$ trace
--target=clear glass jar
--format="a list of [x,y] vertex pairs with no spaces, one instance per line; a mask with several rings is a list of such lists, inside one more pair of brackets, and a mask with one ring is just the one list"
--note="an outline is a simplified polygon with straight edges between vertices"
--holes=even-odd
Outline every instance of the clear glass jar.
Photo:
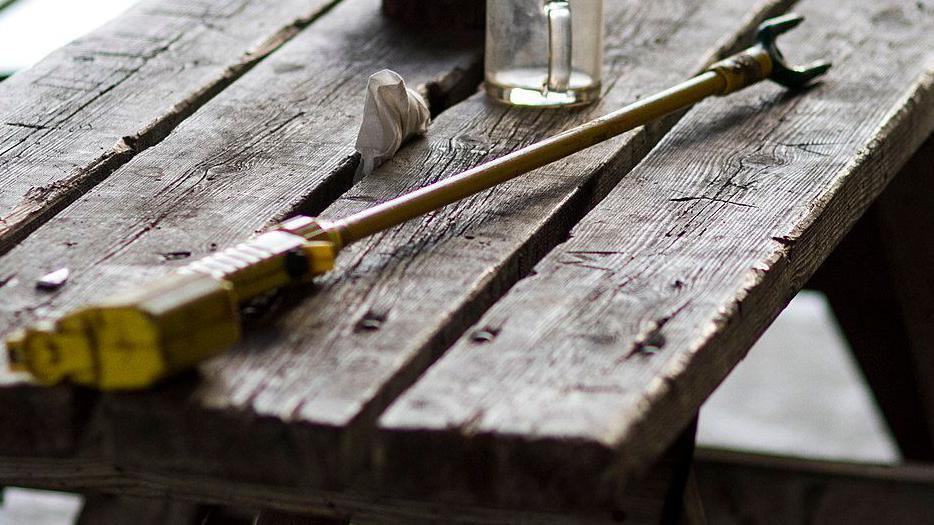
[[601,82],[604,26],[603,17],[603,0],[487,0],[486,59],[485,87],[488,94],[495,99],[514,105],[544,107],[586,104],[599,99]]

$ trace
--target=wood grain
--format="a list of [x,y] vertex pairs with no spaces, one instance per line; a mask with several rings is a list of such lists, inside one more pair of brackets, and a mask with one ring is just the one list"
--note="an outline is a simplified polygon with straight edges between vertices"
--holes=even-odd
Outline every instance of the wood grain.
[[14,244],[144,149],[162,140],[175,126],[334,4],[336,0],[219,0],[213,1],[145,0],[100,29],[68,45],[37,64],[0,84],[0,213],[0,254],[10,249]]
[[805,1],[796,9],[808,17],[807,25],[783,39],[788,56],[798,60],[831,57],[837,65],[825,82],[795,96],[769,84],[699,106],[571,232],[570,237],[535,267],[533,275],[517,284],[409,390],[382,416],[378,465],[390,490],[457,501],[456,489],[502,505],[546,487],[552,495],[581,493],[579,497],[608,502],[671,439],[742,357],[894,175],[934,129],[934,9],[926,3],[897,0],[871,3],[846,0],[835,2]]
[[[357,160],[353,149],[368,75],[387,67],[397,70],[414,86],[421,84],[441,101],[454,102],[449,96],[479,83],[479,45],[474,38],[414,37],[380,17],[378,0],[349,0],[333,10],[205,106],[158,146],[140,155],[48,223],[0,260],[0,333],[106,295],[131,283],[140,283],[223,246],[232,245],[264,227],[275,218],[301,208],[320,209],[350,185]],[[36,406],[47,406],[30,418],[19,403],[0,401],[0,422],[31,428],[34,421],[55,420],[63,430],[82,421],[60,421],[69,414],[56,408],[78,402],[84,391],[67,388],[42,390],[21,384],[23,377],[0,373],[0,394],[32,395]],[[68,436],[78,433],[75,429],[44,436],[42,427],[3,437],[4,453],[59,450],[68,454]],[[49,268],[64,265],[72,270],[68,286],[49,294],[35,289],[35,280]]]
[[[667,120],[504,186],[349,248],[341,257],[339,269],[312,288],[284,297],[278,315],[267,317],[236,350],[202,367],[200,381],[182,380],[146,394],[108,397],[106,405],[116,464],[296,486],[341,487],[355,483],[355,475],[368,466],[370,432],[377,416],[433,359],[542,254],[561,239],[593,197],[606,190],[652,147],[673,120]],[[514,109],[494,104],[479,94],[440,115],[426,140],[414,143],[374,175],[360,183],[321,214],[335,218],[497,156],[685,78],[753,28],[761,17],[783,3],[770,2],[754,5],[730,0],[616,3],[608,8],[609,38],[606,98],[601,105],[570,113]],[[158,251],[138,241],[118,257],[124,260]],[[97,268],[92,278],[95,288],[104,289],[118,280]],[[80,296],[69,291],[63,302],[72,305]],[[279,159],[305,150],[276,151]],[[203,202],[190,212],[205,218]],[[219,226],[204,234],[217,239]],[[549,501],[559,508],[565,500]],[[167,238],[174,242],[182,233]]]

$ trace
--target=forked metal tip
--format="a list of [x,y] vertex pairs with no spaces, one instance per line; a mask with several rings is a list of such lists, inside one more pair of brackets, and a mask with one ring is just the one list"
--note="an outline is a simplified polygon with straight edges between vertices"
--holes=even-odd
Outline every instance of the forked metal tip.
[[790,13],[785,15],[767,20],[759,27],[757,39],[759,43],[769,54],[773,62],[773,71],[769,78],[774,81],[789,88],[796,89],[807,85],[817,78],[825,74],[832,66],[831,62],[823,61],[816,62],[806,66],[792,66],[786,62],[784,56],[777,46],[777,37],[801,24],[805,20],[803,16],[794,13]]

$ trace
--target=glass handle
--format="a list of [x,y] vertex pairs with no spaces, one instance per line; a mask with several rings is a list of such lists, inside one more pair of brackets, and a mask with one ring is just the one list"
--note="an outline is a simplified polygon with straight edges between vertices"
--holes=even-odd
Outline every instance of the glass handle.
[[566,0],[551,0],[546,2],[544,10],[548,18],[549,30],[549,54],[548,77],[544,87],[544,91],[565,92],[569,89],[572,70],[572,33],[570,3]]

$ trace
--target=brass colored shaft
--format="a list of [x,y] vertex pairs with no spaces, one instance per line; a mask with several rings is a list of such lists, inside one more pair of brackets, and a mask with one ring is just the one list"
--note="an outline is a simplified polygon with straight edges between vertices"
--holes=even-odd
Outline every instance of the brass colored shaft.
[[693,105],[711,96],[724,94],[730,85],[727,77],[717,71],[708,71],[675,87],[639,101],[619,110],[449,178],[332,223],[339,234],[343,245],[346,245],[452,203],[583,150],[669,114]]

